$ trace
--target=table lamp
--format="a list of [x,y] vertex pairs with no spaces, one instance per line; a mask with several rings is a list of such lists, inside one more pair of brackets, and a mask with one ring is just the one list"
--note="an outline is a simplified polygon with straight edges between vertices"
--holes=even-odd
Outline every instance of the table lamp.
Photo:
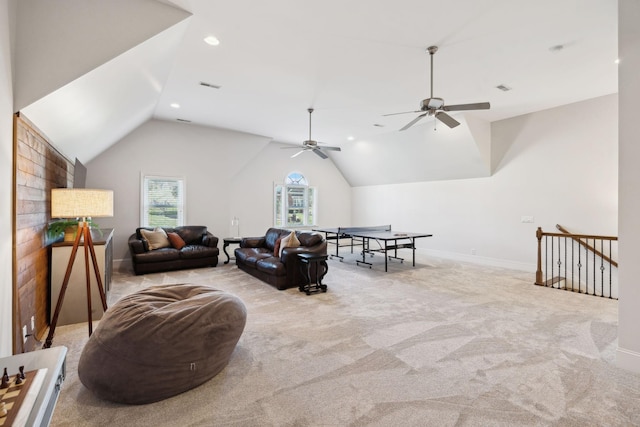
[[113,217],[113,191],[97,189],[72,189],[62,188],[51,190],[51,218],[58,218],[79,219],[78,228],[54,313],[44,347],[49,348],[52,343],[58,318],[67,288],[81,238],[84,238],[84,249],[88,319],[89,337],[92,333],[92,314],[91,301],[89,257],[90,254],[103,308],[106,312],[107,306],[105,292],[100,275],[90,230],[87,218],[104,217]]

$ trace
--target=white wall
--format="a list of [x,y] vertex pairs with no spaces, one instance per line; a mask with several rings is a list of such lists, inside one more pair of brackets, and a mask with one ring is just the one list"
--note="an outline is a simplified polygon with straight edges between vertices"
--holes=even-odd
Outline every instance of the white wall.
[[330,160],[322,160],[309,152],[290,160],[293,150],[280,150],[281,144],[271,143],[269,138],[231,131],[166,121],[150,120],[87,164],[87,187],[114,189],[114,217],[99,220],[100,227],[114,227],[114,258],[128,263],[130,258],[126,241],[140,223],[140,173],[186,177],[186,224],[206,225],[212,233],[220,238],[232,235],[231,220],[234,216],[240,217],[240,234],[246,236],[263,234],[273,221],[273,181],[281,182],[286,175],[293,170],[303,172],[312,185],[317,185],[322,204],[318,217],[327,224],[342,224],[350,218],[350,188]]
[[[359,225],[391,224],[398,231],[416,231],[433,233],[434,237],[417,241],[418,245],[437,255],[535,271],[537,241],[535,235],[537,226],[553,233],[557,223],[574,232],[617,236],[617,94],[602,97],[493,123],[491,128],[493,144],[501,150],[508,147],[494,174],[486,178],[353,188],[353,223]],[[535,223],[521,223],[521,216],[534,216]],[[477,255],[471,255],[473,248]]]
[[13,233],[12,210],[13,168],[13,125],[12,121],[13,107],[12,76],[12,59],[10,41],[12,37],[10,30],[10,22],[13,22],[13,3],[8,0],[0,0],[0,357],[12,355],[12,300],[13,296],[12,273],[12,239]]
[[619,245],[620,255],[620,291],[617,363],[624,368],[640,373],[640,334],[637,329],[640,322],[640,264],[638,260],[640,256],[640,230],[638,216],[640,209],[640,145],[637,140],[640,133],[640,123],[637,116],[640,93],[640,82],[637,77],[640,72],[640,30],[638,26],[640,19],[640,2],[636,0],[619,0],[619,7],[619,78],[620,96],[619,100],[620,146],[620,156],[619,160],[620,176],[619,196],[620,200],[619,217],[620,239]]

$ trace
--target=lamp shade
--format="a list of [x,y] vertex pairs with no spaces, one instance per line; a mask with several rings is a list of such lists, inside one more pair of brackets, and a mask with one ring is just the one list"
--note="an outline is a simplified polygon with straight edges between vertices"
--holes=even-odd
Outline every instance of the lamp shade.
[[58,218],[98,217],[109,217],[113,216],[113,190],[91,189],[60,188],[51,190],[51,218]]

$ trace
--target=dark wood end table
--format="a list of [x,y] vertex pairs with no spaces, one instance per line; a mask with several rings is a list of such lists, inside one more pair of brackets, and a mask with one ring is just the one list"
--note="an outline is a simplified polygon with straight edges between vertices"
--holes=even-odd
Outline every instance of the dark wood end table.
[[223,238],[223,251],[228,259],[224,261],[224,265],[229,263],[231,258],[226,249],[230,244],[235,244],[240,245],[242,238],[240,237],[226,237],[228,238]]
[[[319,292],[317,291],[326,292],[328,287],[322,283],[322,280],[328,271],[328,265],[327,263],[328,255],[305,253],[301,253],[297,255],[301,263],[301,271],[307,282],[303,285],[299,286],[299,291],[304,292],[309,295],[313,292]],[[312,283],[312,273],[315,273],[315,282]]]

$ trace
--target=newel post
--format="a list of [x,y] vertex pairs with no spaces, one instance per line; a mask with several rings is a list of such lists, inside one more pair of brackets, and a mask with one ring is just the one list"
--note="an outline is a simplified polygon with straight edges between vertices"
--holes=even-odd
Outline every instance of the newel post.
[[535,284],[541,286],[543,285],[542,278],[542,273],[541,250],[541,242],[543,234],[541,227],[537,227],[536,236],[538,241],[537,250],[537,266]]

